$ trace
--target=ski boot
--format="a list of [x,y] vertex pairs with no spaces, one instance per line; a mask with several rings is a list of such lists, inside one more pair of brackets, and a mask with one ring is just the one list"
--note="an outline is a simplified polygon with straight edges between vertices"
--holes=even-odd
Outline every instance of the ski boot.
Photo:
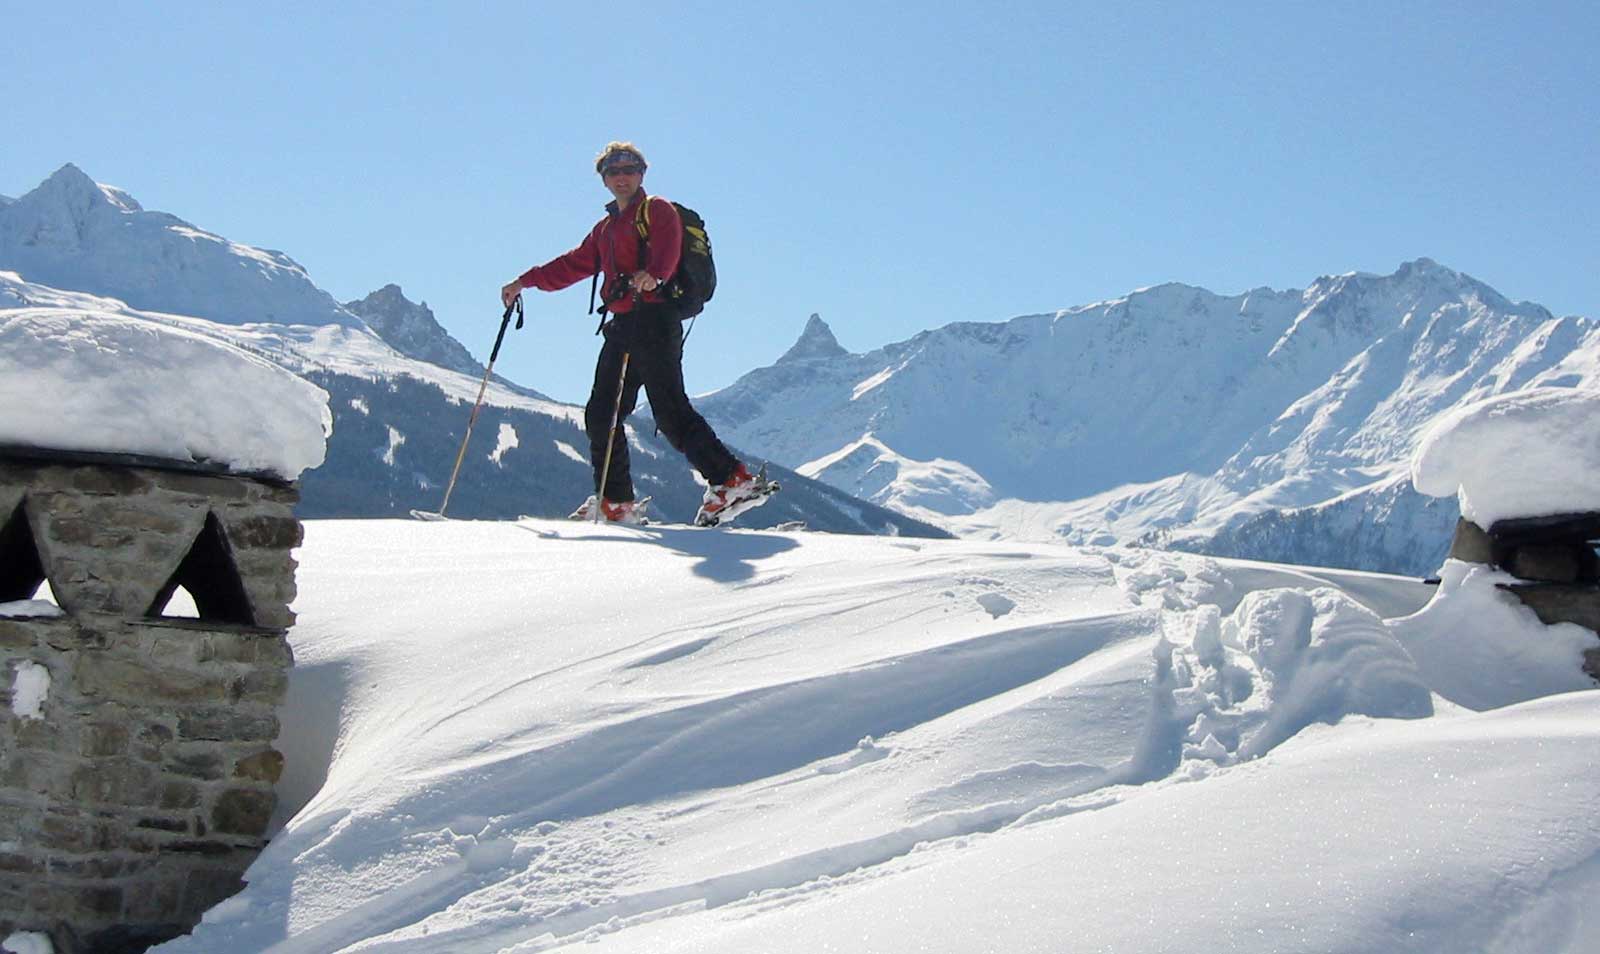
[[694,520],[695,525],[701,527],[713,527],[732,520],[739,515],[765,503],[769,497],[779,489],[779,485],[766,477],[765,465],[757,474],[751,474],[741,462],[725,483],[708,487],[704,496],[702,505]]
[[[650,498],[646,497],[633,501],[614,502],[609,500],[602,500],[599,504],[601,514],[606,522],[628,525],[647,525],[651,522],[646,512]],[[587,500],[569,515],[569,519],[576,521],[594,520],[597,495],[590,495]]]

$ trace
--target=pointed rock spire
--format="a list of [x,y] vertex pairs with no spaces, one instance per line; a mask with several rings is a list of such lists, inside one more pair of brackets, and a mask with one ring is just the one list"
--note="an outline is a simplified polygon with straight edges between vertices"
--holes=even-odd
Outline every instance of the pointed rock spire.
[[849,354],[838,342],[826,322],[814,313],[810,317],[801,335],[794,345],[779,359],[779,363],[800,360],[839,357]]
[[99,204],[108,204],[124,211],[136,212],[143,210],[138,202],[121,190],[98,183],[74,164],[69,162],[58,169],[26,197],[50,197],[59,202],[64,202],[72,207],[85,210]]

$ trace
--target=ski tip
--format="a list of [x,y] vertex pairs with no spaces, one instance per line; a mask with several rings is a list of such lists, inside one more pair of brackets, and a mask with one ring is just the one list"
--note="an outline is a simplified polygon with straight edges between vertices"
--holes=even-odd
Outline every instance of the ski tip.
[[438,512],[425,511],[412,509],[409,514],[414,518],[419,520],[437,522],[447,521],[451,519]]

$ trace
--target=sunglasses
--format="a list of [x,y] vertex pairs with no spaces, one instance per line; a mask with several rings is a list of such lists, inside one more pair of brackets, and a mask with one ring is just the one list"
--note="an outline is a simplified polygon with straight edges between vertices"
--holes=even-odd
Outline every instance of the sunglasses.
[[638,164],[615,164],[607,166],[603,169],[602,174],[606,176],[617,175],[633,175],[641,173],[644,167]]

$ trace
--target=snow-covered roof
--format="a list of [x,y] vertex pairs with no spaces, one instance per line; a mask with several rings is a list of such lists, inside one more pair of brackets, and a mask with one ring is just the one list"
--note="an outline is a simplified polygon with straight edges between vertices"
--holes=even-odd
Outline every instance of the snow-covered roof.
[[1493,397],[1446,412],[1433,423],[1420,442],[1412,466],[1412,482],[1419,492],[1440,498],[1458,494],[1464,517],[1485,528],[1502,519],[1600,511],[1600,428],[1600,392],[1591,389],[1537,388]]
[[[198,321],[134,312],[114,300],[62,293],[60,301],[4,307],[18,300],[0,298],[0,444],[55,450],[131,454],[212,465],[243,473],[263,473],[289,480],[322,463],[332,420],[325,391],[265,360],[200,332]],[[15,273],[0,273],[0,286],[20,284]]]

